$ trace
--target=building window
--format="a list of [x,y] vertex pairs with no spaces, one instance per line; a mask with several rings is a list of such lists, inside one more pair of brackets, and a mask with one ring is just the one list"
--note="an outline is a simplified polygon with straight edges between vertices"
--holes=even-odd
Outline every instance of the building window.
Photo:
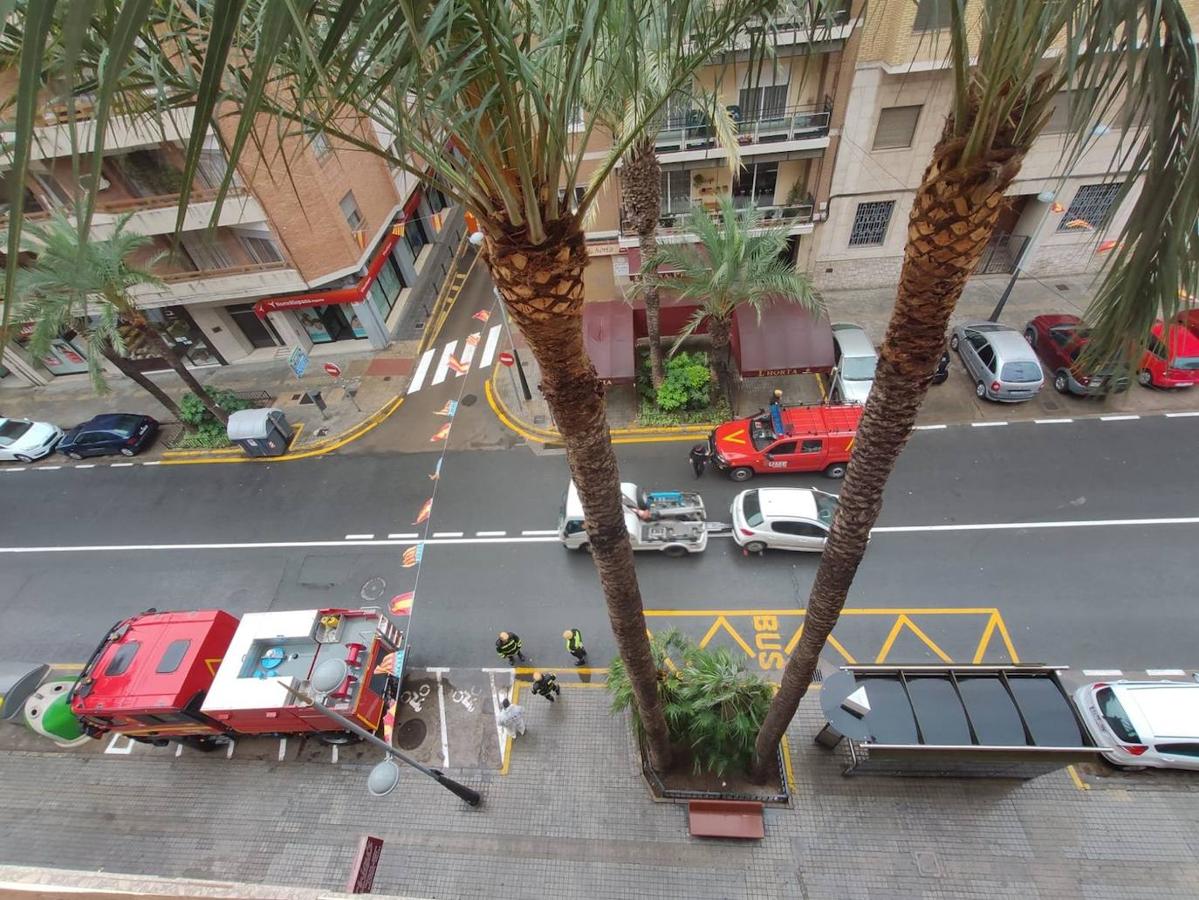
[[197,173],[199,182],[204,188],[215,189],[219,188],[227,174],[228,165],[224,153],[218,149],[203,149],[199,157]]
[[778,162],[754,163],[740,169],[732,187],[733,204],[739,208],[751,206],[773,206],[778,170]]
[[418,258],[421,250],[429,241],[428,234],[420,218],[413,218],[404,223],[404,239],[411,251],[414,260]]
[[[573,199],[570,205],[570,210],[576,213],[586,192],[586,187],[576,185],[573,192]],[[566,193],[565,189],[559,189],[558,194],[559,209],[564,209],[566,204]]]
[[381,268],[378,277],[371,287],[369,296],[371,301],[384,321],[393,309],[404,286],[402,275],[392,260],[388,259]]
[[310,131],[309,135],[311,148],[314,155],[318,162],[325,161],[334,151],[328,138],[323,132],[317,131]]
[[681,171],[662,171],[661,176],[661,215],[678,215],[685,214],[691,206],[691,182],[692,172]]
[[282,262],[283,258],[273,240],[269,238],[242,236],[241,240],[248,255],[258,264],[268,264]]
[[1074,231],[1090,231],[1103,228],[1108,222],[1112,212],[1112,208],[1122,187],[1119,183],[1085,185],[1079,188],[1057,228],[1057,232]]
[[951,9],[952,0],[918,0],[917,9],[912,31],[922,31],[937,30],[947,28],[952,24]]
[[883,244],[888,224],[894,208],[895,200],[858,203],[849,242],[849,246],[877,246]]
[[785,115],[789,85],[785,83],[778,85],[753,87],[740,89],[739,104],[741,122],[749,122],[781,118]]
[[344,196],[340,202],[340,208],[352,232],[357,232],[361,230],[365,227],[366,221],[361,212],[352,191],[350,191]]
[[911,147],[922,105],[883,108],[880,113],[872,149],[877,150],[905,148]]

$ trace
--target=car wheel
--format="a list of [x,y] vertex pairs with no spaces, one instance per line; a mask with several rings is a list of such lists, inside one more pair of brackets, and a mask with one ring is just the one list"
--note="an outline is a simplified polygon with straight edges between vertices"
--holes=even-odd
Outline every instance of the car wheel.
[[1031,347],[1035,348],[1036,344],[1037,336],[1035,329],[1029,326],[1024,332],[1025,339],[1030,346]]
[[23,463],[31,463],[35,460],[31,457],[23,454],[16,454],[14,458],[17,461]]
[[663,548],[661,552],[666,556],[672,558],[680,558],[689,554],[685,547],[678,545],[670,545]]
[[744,545],[744,550],[749,553],[759,554],[764,552],[767,548],[766,544],[760,541],[752,541]]
[[959,348],[959,337],[955,334],[950,337],[949,345],[950,349],[956,352]]
[[83,460],[83,455],[73,451],[66,454],[70,459],[75,460]]
[[126,447],[120,449],[120,455],[127,457],[131,457],[135,455],[135,451],[131,448]]
[[1067,372],[1059,372],[1055,374],[1053,381],[1053,386],[1058,393],[1065,394],[1069,393],[1069,384]]
[[976,384],[975,392],[977,397],[981,399],[986,399],[987,395],[987,388],[985,382],[979,380]]
[[1152,387],[1153,385],[1152,374],[1147,370],[1143,369],[1138,372],[1137,380],[1143,387]]
[[842,463],[836,463],[829,466],[825,469],[823,474],[829,478],[838,480],[844,478],[846,474],[847,468],[846,464]]
[[730,479],[736,482],[745,482],[751,479],[754,473],[752,469],[748,467],[738,467],[733,469],[729,473]]
[[590,554],[591,550],[591,546],[588,542],[584,542],[578,546],[577,551],[581,553]]

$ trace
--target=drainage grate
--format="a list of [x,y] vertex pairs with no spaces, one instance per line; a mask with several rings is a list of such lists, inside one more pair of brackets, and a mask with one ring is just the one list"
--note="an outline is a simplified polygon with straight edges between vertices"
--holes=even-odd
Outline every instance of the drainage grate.
[[464,394],[460,400],[460,405],[467,407],[472,406],[476,403],[478,399],[477,395],[471,394]]
[[405,750],[413,750],[421,745],[427,734],[427,724],[421,719],[412,719],[401,724],[396,732],[395,739],[396,745]]
[[1056,284],[1054,286],[1056,290],[1062,292],[1066,292],[1070,290],[1070,286],[1065,284]]
[[367,602],[371,602],[381,597],[386,588],[386,581],[380,577],[375,577],[366,581],[362,586],[360,593],[361,598]]

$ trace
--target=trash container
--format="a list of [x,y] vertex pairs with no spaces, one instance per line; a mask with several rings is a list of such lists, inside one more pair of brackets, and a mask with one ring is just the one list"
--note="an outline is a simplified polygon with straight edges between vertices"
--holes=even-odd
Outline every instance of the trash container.
[[279,456],[286,453],[294,433],[282,410],[275,408],[261,408],[236,411],[229,416],[227,434],[229,440],[239,445],[248,456],[257,457]]

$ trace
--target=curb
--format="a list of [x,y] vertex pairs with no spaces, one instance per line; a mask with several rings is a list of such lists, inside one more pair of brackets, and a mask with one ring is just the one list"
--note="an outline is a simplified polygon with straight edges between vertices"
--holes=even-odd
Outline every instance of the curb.
[[[257,458],[231,454],[241,454],[240,450],[223,450],[196,457],[164,457],[161,465],[180,465],[238,463],[268,463],[298,460],[327,454],[363,436],[383,422],[402,405],[404,397],[398,394],[357,424],[336,435],[319,440],[305,447],[296,449],[280,456]],[[168,453],[193,453],[197,451],[168,451]]]
[[[710,423],[702,425],[670,426],[653,428],[647,427],[610,428],[613,444],[625,444],[682,441],[693,441],[699,439],[706,439],[709,433],[718,423]],[[491,386],[497,369],[493,369],[492,378],[485,380],[484,389],[488,404],[502,425],[525,439],[540,443],[561,445],[563,441],[561,434],[555,429],[541,428],[525,421],[511,411]]]
[[[201,458],[244,455],[240,448],[221,448],[219,449],[172,449],[164,451],[163,460],[188,457]],[[305,427],[305,423],[301,422],[294,426],[294,435],[292,445],[296,446]]]

